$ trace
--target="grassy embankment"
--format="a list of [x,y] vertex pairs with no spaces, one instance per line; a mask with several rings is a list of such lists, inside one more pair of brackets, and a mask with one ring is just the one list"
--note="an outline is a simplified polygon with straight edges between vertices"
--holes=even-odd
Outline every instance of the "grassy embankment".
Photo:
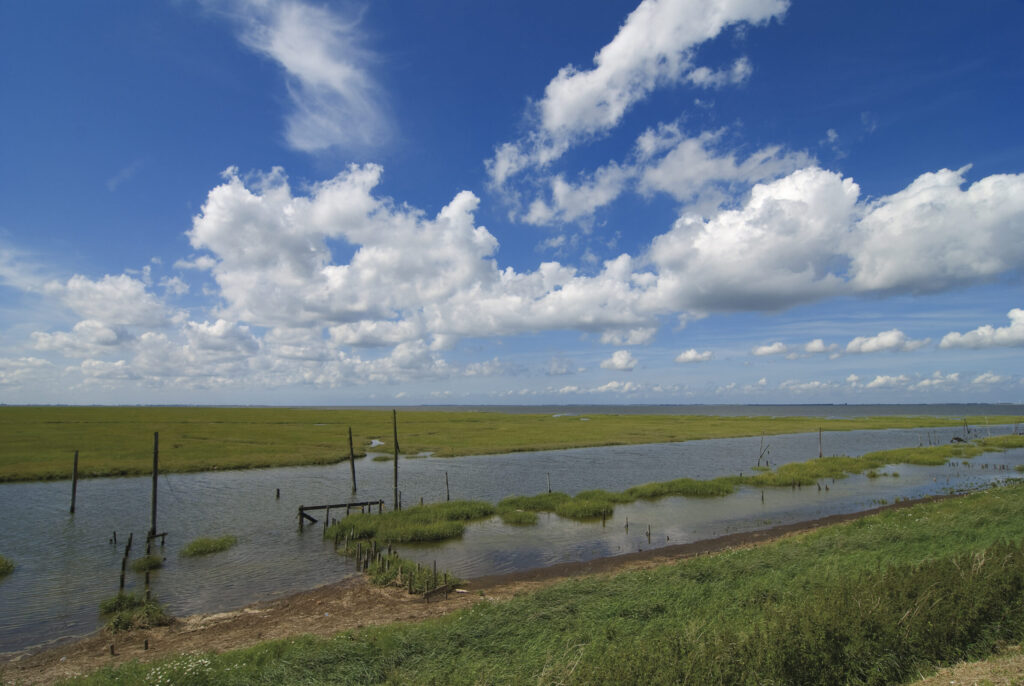
[[[160,433],[160,467],[164,473],[333,463],[348,459],[348,427],[352,427],[356,456],[363,456],[374,438],[382,442],[375,450],[386,454],[393,451],[390,410],[334,410],[282,408],[111,407],[4,407],[0,407],[0,481],[70,479],[73,452],[80,450],[79,477],[147,474],[152,466],[153,432]],[[403,454],[413,456],[427,451],[443,457],[576,447],[686,441],[698,439],[816,431],[954,426],[963,420],[931,417],[885,417],[846,419],[640,415],[588,415],[588,422],[573,416],[406,410],[398,413],[399,442]],[[1016,423],[1017,417],[967,417],[970,425]]]
[[868,453],[860,457],[827,457],[783,465],[772,471],[702,480],[685,478],[636,486],[617,492],[598,490],[583,491],[573,496],[559,492],[505,498],[496,507],[481,501],[457,501],[415,506],[382,514],[353,514],[325,529],[325,537],[335,540],[340,552],[357,558],[375,584],[407,586],[412,593],[426,591],[438,586],[431,571],[402,559],[390,549],[390,544],[446,540],[462,536],[467,523],[488,518],[497,513],[505,523],[524,526],[536,524],[538,512],[552,512],[561,517],[583,521],[612,516],[616,504],[674,496],[697,497],[719,497],[732,494],[739,485],[766,488],[809,486],[859,473],[872,472],[886,465],[901,464],[940,466],[951,460],[965,461],[984,453],[1024,447],[1024,436],[1008,435],[978,440],[974,443],[891,450]]
[[554,683],[607,684],[633,683],[886,684],[904,682],[943,664],[989,656],[1005,642],[1021,641],[1024,627],[1024,485],[1015,485],[962,497],[895,510],[753,548],[736,550],[651,569],[568,581],[504,602],[481,602],[470,609],[418,624],[397,624],[345,633],[331,639],[301,638],[271,642],[219,655],[185,656],[156,664],[131,664],[97,673],[82,684],[147,683],[157,676],[188,684],[371,683]]

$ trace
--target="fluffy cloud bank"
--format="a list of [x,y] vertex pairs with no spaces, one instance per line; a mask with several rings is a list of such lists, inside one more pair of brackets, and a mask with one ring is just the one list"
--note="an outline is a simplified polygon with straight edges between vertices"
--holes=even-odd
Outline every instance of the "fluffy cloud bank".
[[966,333],[952,332],[944,336],[940,343],[940,348],[983,348],[1000,346],[1015,347],[1024,346],[1024,310],[1015,307],[1006,314],[1010,320],[1009,326],[996,328],[990,325],[984,325]]

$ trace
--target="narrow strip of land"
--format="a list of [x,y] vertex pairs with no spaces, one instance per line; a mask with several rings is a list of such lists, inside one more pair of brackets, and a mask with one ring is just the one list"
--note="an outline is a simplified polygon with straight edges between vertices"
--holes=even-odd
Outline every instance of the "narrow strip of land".
[[[28,407],[0,406],[0,481],[71,479],[74,451],[80,452],[79,478],[149,474],[152,464],[154,433],[159,433],[160,469],[164,472],[184,472],[336,463],[349,458],[349,427],[357,457],[371,451],[393,453],[392,412],[383,410],[275,408],[132,407]],[[835,419],[807,417],[735,417],[680,415],[611,415],[506,414],[501,412],[400,410],[397,431],[402,455],[413,456],[424,454],[447,457],[586,447],[687,441],[704,439],[826,431],[963,426],[967,438],[972,427],[1016,423],[1021,417],[921,417],[896,416]]]

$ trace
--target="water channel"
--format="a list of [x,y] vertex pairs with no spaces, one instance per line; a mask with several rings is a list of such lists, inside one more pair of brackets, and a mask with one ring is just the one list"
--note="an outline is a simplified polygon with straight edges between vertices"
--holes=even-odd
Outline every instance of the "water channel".
[[[353,576],[353,564],[323,540],[320,525],[297,529],[297,506],[380,499],[391,505],[393,464],[364,458],[356,463],[359,493],[353,498],[348,463],[326,466],[161,475],[159,483],[158,530],[167,532],[164,567],[153,574],[153,591],[173,615],[223,611]],[[437,544],[401,546],[401,554],[466,578],[606,556],[871,508],[880,503],[978,487],[1014,476],[1013,467],[1024,463],[1024,449],[976,457],[969,466],[917,467],[901,465],[882,471],[899,476],[852,476],[829,485],[830,489],[767,489],[763,503],[760,490],[744,489],[721,499],[672,498],[617,506],[608,523],[582,523],[542,514],[536,527],[507,527],[497,518],[470,525],[462,539]],[[70,482],[0,484],[0,552],[16,563],[15,572],[0,581],[0,653],[85,635],[99,627],[98,604],[117,591],[125,540],[134,533],[133,558],[142,554],[149,524],[151,479],[147,478],[84,479],[78,486],[76,515],[69,515]],[[749,472],[760,451],[760,437],[453,458],[401,458],[398,471],[404,504],[444,501],[446,472],[453,499],[482,499],[494,503],[506,496],[544,492],[550,477],[551,489],[571,493],[598,488],[617,491],[637,484],[685,477],[703,479]],[[963,427],[824,433],[824,453],[856,456],[870,451],[949,442]],[[817,457],[817,433],[766,437],[773,465]],[[178,551],[194,537],[235,534],[240,542],[229,551],[201,558],[181,558]],[[143,576],[129,571],[127,590],[140,589]],[[982,428],[981,435],[1010,433],[1013,426]],[[116,530],[118,546],[110,542]]]

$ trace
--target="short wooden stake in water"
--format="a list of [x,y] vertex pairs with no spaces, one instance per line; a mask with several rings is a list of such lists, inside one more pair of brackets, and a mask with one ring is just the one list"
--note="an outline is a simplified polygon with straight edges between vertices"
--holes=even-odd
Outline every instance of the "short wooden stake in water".
[[393,432],[394,454],[394,507],[396,511],[400,509],[399,493],[398,486],[398,463],[399,449],[397,429],[397,417],[396,410],[393,409]]
[[157,515],[157,498],[158,476],[158,463],[159,445],[158,432],[154,432],[153,465],[152,476],[151,521],[150,536],[155,536],[157,532],[157,527],[156,523]]
[[276,499],[280,499],[280,488],[276,489]]
[[72,490],[70,511],[71,515],[75,513],[76,496],[78,475],[78,466],[79,450],[74,452],[73,464],[72,485]]
[[354,495],[357,491],[357,487],[354,458],[355,460],[352,431],[351,427],[348,427],[348,436],[350,452],[350,468],[352,484],[352,492]]

